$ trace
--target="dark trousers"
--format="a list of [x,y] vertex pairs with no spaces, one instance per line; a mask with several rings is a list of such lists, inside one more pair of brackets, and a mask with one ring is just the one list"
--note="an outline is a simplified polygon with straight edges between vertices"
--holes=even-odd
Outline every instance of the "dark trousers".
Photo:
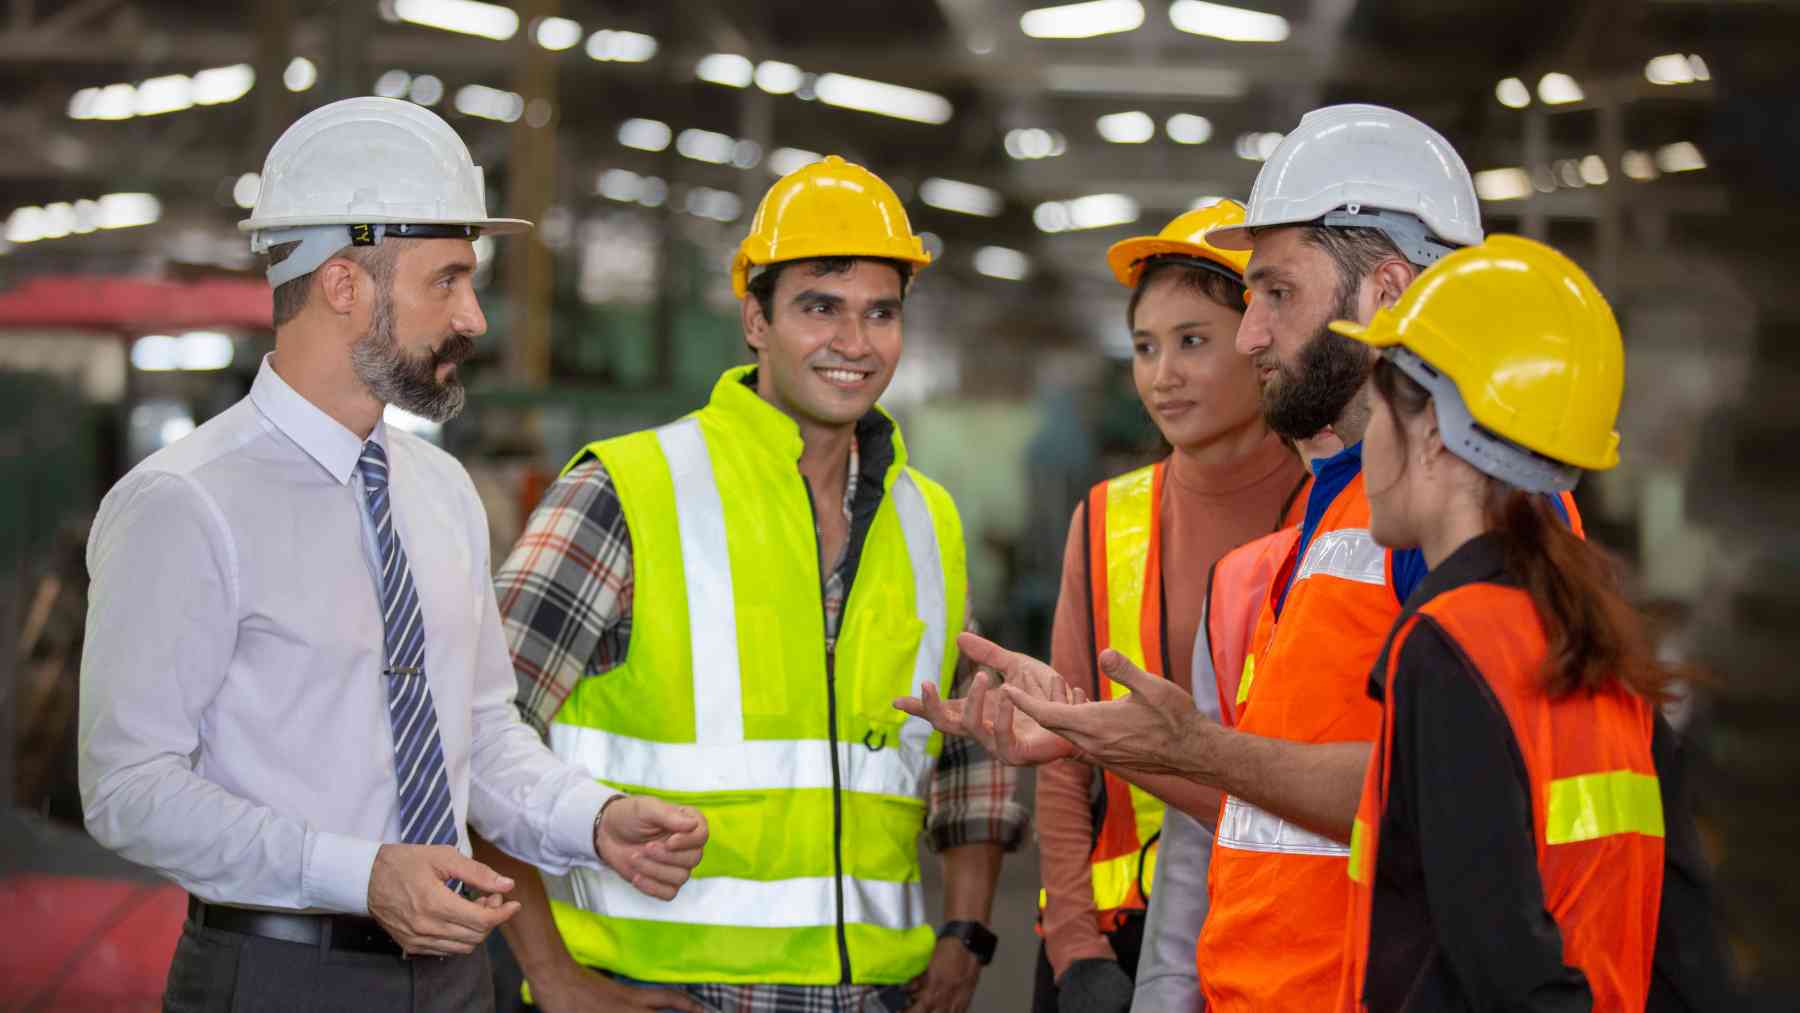
[[[1145,929],[1145,911],[1134,911],[1124,919],[1119,928],[1106,935],[1122,969],[1134,980]],[[1057,1013],[1059,996],[1053,967],[1049,960],[1045,946],[1040,941],[1031,1013]]]
[[166,1013],[261,1011],[303,1013],[358,1010],[427,1012],[474,1011],[489,1013],[494,1009],[494,986],[486,951],[481,948],[466,956],[405,958],[332,949],[328,944],[299,944],[198,926],[190,919],[184,926],[169,972],[164,999]]

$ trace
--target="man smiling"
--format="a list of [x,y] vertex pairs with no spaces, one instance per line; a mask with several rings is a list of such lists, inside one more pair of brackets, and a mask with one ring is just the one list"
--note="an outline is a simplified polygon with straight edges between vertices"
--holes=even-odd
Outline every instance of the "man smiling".
[[[902,355],[902,304],[912,273],[930,261],[891,188],[872,173],[833,156],[782,178],[764,199],[731,267],[745,339],[757,362],[725,373],[704,408],[672,424],[585,447],[539,508],[496,580],[526,715],[559,754],[611,784],[700,808],[713,823],[712,851],[674,904],[642,903],[615,883],[581,872],[551,879],[547,897],[533,874],[496,853],[491,860],[521,881],[523,910],[505,930],[525,969],[534,1002],[547,1009],[626,1008],[798,1013],[895,1009],[963,1013],[995,941],[985,927],[1002,853],[1024,834],[1011,774],[968,741],[942,742],[926,722],[892,711],[890,697],[959,671],[954,638],[966,621],[966,569],[961,525],[950,496],[911,467],[896,423],[876,406]],[[925,924],[916,841],[921,826],[944,858],[947,924],[937,933]]]

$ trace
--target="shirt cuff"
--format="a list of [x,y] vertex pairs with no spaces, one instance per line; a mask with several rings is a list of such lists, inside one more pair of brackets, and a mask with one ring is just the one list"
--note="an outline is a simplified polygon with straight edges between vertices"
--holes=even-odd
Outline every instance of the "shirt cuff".
[[1029,812],[1019,803],[1008,801],[997,807],[955,806],[937,814],[927,827],[927,841],[933,853],[940,853],[948,848],[973,844],[1000,844],[1007,853],[1015,851],[1023,844],[1030,822]]
[[555,874],[565,874],[572,865],[599,869],[601,864],[594,845],[594,821],[602,805],[617,792],[596,781],[583,780],[564,793],[555,806],[546,828],[546,857],[555,858],[560,868],[544,867]]
[[[1098,932],[1097,927],[1092,937],[1073,941],[1058,939],[1053,946],[1050,937],[1046,935],[1046,959],[1050,962],[1054,981],[1060,981],[1064,973],[1076,962],[1085,959],[1098,959],[1118,961],[1119,957],[1105,935]],[[1161,1007],[1149,1007],[1158,1011]]]
[[382,842],[321,831],[308,831],[302,875],[302,900],[305,907],[361,915],[368,914],[368,895],[373,863]]

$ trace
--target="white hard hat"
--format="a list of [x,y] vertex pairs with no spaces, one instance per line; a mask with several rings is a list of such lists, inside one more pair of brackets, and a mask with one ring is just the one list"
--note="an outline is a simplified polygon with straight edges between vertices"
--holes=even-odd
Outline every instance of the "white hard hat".
[[384,236],[434,238],[520,233],[532,228],[530,221],[488,217],[483,173],[454,129],[436,114],[411,102],[376,97],[356,97],[328,104],[299,119],[278,138],[265,160],[256,206],[238,229],[252,234],[252,250],[263,253],[276,244],[299,241],[303,245],[267,272],[272,286],[309,273],[346,246],[377,244]]
[[1459,155],[1443,136],[1418,119],[1392,109],[1368,104],[1342,104],[1309,111],[1285,138],[1258,174],[1249,201],[1246,219],[1242,226],[1217,230],[1208,237],[1217,246],[1244,250],[1252,247],[1251,228],[1309,223],[1376,228],[1388,235],[1411,262],[1426,267],[1453,249],[1482,242],[1479,208],[1470,174]]

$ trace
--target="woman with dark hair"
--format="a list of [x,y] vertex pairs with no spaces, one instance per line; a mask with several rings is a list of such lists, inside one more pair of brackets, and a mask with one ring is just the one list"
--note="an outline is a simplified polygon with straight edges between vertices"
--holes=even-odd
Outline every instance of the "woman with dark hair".
[[1446,257],[1365,326],[1336,321],[1335,331],[1379,348],[1364,455],[1373,536],[1382,546],[1421,548],[1430,569],[1393,628],[1368,687],[1385,712],[1352,834],[1353,905],[1340,1010],[1643,1010],[1650,990],[1665,865],[1665,815],[1652,741],[1665,732],[1655,714],[1665,678],[1606,555],[1553,516],[1546,497],[1570,491],[1582,471],[1615,466],[1624,368],[1620,331],[1604,298],[1577,266],[1550,247],[1517,237],[1497,236]]
[[[1209,704],[1219,696],[1203,635],[1209,586],[1204,577],[1225,552],[1284,525],[1307,477],[1297,455],[1263,424],[1254,366],[1233,347],[1245,305],[1244,270],[1249,253],[1217,249],[1205,239],[1212,229],[1242,223],[1245,210],[1233,200],[1214,198],[1175,219],[1157,235],[1124,239],[1107,252],[1114,277],[1132,292],[1127,308],[1134,386],[1146,410],[1173,450],[1164,460],[1095,485],[1072,517],[1052,635],[1052,660],[1101,700],[1123,694],[1101,674],[1096,660],[1110,647]],[[1037,777],[1037,818],[1043,879],[1039,928],[1043,936],[1032,1006],[1039,1013],[1122,1013],[1131,1006],[1165,809],[1162,801],[1113,774],[1071,759],[1043,766]],[[1191,979],[1194,937],[1185,938],[1187,977]],[[1194,686],[1194,671],[1203,671],[1206,685]]]

